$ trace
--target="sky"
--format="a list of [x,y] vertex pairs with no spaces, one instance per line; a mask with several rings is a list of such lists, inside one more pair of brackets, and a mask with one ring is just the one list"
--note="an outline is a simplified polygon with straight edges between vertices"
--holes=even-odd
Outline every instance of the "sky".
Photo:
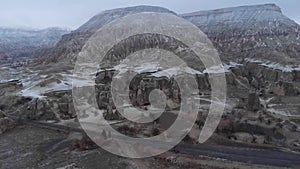
[[139,5],[148,5],[165,7],[177,13],[187,13],[202,10],[206,10],[245,5],[249,5],[269,3],[274,3],[281,7],[284,14],[298,23],[300,23],[300,14],[299,10],[300,4],[300,0],[0,0],[0,27],[7,27],[37,28],[40,29],[50,27],[57,27],[68,28],[74,30],[87,21],[93,16],[101,12],[101,11],[115,8]]

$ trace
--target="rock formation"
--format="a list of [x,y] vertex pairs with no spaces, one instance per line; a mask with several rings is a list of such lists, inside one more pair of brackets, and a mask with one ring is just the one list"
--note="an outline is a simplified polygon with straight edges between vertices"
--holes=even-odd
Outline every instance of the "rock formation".
[[132,14],[143,12],[153,12],[170,13],[175,14],[175,13],[167,9],[161,7],[147,6],[138,6],[134,7],[122,8],[117,9],[109,10],[102,12],[97,15],[93,17],[87,22],[81,26],[76,30],[71,32],[70,34],[64,35],[60,41],[52,51],[46,57],[46,63],[55,62],[60,62],[73,63],[76,59],[76,55],[79,53],[83,46],[90,36],[103,26],[108,23],[116,19],[127,15]]
[[221,54],[221,58],[225,61],[241,60],[247,58],[253,58],[268,61],[286,64],[299,64],[300,40],[300,26],[292,20],[282,14],[280,7],[279,7],[274,4],[267,4],[263,5],[247,6],[229,8],[207,11],[203,11],[179,15],[182,17],[190,21],[197,26],[204,32],[205,32],[214,44]]
[[[293,124],[293,131],[297,130],[297,125],[300,126],[299,121],[295,117],[299,116],[300,88],[300,44],[299,25],[282,14],[280,8],[273,4],[248,6],[229,8],[178,15],[198,26],[208,37],[216,47],[224,64],[224,70],[216,70],[212,73],[225,72],[227,83],[227,100],[226,107],[219,129],[221,134],[227,133],[231,138],[244,140],[246,132],[253,143],[259,142],[267,144],[274,142],[280,144],[287,138],[285,123]],[[44,69],[38,73],[37,84],[31,86],[29,91],[38,92],[38,96],[13,97],[8,95],[15,90],[21,90],[19,85],[15,86],[9,83],[7,89],[0,91],[6,97],[0,103],[0,109],[15,110],[17,104],[23,104],[17,109],[19,114],[31,119],[42,120],[74,119],[76,115],[73,105],[71,92],[72,86],[70,82],[71,74],[67,69],[72,67],[76,61],[76,57],[86,42],[99,28],[115,19],[134,13],[145,12],[159,12],[177,15],[173,12],[161,7],[138,6],[136,7],[123,8],[105,11],[91,18],[88,22],[69,34],[64,35],[54,48],[44,55],[45,61]],[[112,77],[123,71],[114,66],[130,54],[145,48],[155,48],[163,46],[167,50],[176,53],[176,47],[187,47],[173,38],[152,34],[144,34],[130,37],[112,48],[106,55],[103,64],[96,74],[95,96],[99,108],[104,110],[104,115],[107,120],[119,120],[123,119],[113,103],[110,90]],[[146,110],[149,106],[148,95],[154,89],[159,89],[164,92],[168,100],[166,111],[178,110],[180,106],[181,93],[172,75],[161,74],[158,70],[144,71],[147,66],[141,65],[141,73],[132,79],[129,89],[129,97],[132,105]],[[192,69],[198,83],[199,95],[203,99],[204,106],[197,112],[204,118],[208,112],[211,87],[208,73],[212,71],[203,67],[200,61],[196,59],[192,51],[186,50],[186,55],[191,56],[185,60]],[[171,123],[170,118],[157,119],[157,123],[167,121]],[[62,63],[63,67],[52,67],[55,63]],[[11,102],[11,106],[6,106],[7,100]],[[281,120],[278,116],[284,116],[285,120]],[[297,140],[290,140],[291,144]],[[121,95],[118,99],[122,99]]]

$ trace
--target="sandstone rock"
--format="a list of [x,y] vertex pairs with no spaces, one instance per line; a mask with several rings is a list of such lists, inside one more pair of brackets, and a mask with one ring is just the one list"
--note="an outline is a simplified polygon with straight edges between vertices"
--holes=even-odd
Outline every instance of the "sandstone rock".
[[300,82],[300,71],[295,71],[293,72],[294,74],[294,79],[292,80],[299,82]]
[[251,82],[250,81],[251,86],[255,88],[255,89],[259,89],[260,85],[258,81],[257,82],[256,78],[253,78]]
[[279,77],[278,76],[278,72],[277,70],[269,69],[264,69],[263,74],[265,78],[265,80],[269,81],[274,82],[278,81]]
[[293,84],[294,83],[288,82],[283,82],[282,85],[284,92],[286,96],[294,96],[299,95],[299,90],[296,88],[295,87]]
[[248,97],[248,110],[252,111],[256,111],[260,109],[260,102],[258,94],[254,93],[250,93]]
[[239,76],[244,76],[248,75],[248,71],[249,72],[247,68],[244,66],[240,66],[242,67],[236,67],[231,69],[231,71],[234,75]]
[[4,112],[0,110],[0,118],[4,118],[5,116]]
[[16,115],[21,117],[30,119],[35,120],[57,120],[55,113],[54,115],[53,107],[51,107],[49,101],[45,99],[40,99],[36,98],[22,104],[18,105],[18,110],[16,111],[14,111],[14,115]]
[[240,76],[235,79],[236,80],[236,84],[238,87],[245,88],[249,89],[250,87],[248,79],[245,77]]
[[209,80],[208,82],[208,77],[205,75],[198,75],[197,78],[198,82],[198,86],[200,90],[203,89],[209,89],[210,87]]
[[230,73],[226,73],[226,80],[227,84],[234,85],[236,85],[236,80],[235,79],[236,77],[234,73],[228,72]]
[[58,107],[59,109],[61,114],[68,114],[68,103],[58,103]]

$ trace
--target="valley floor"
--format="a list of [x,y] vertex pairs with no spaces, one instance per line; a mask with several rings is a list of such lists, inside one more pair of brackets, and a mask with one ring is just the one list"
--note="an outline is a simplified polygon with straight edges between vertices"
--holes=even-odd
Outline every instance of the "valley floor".
[[[90,169],[97,168],[105,169],[109,168],[114,169],[148,169],[146,168],[154,169],[167,168],[178,169],[183,167],[186,168],[200,168],[217,169],[221,168],[225,169],[238,168],[275,168],[277,167],[234,162],[218,158],[211,158],[199,155],[194,155],[190,152],[182,154],[179,153],[169,152],[153,158],[139,159],[128,159],[119,157],[111,154],[99,148],[91,150],[82,151],[78,149],[74,149],[76,139],[72,134],[68,134],[57,131],[30,126],[20,125],[15,128],[1,135],[0,136],[0,168],[6,169],[11,168],[60,168],[65,169],[86,168]],[[222,148],[219,147],[214,153],[218,153]],[[198,149],[194,149],[194,153],[196,153]],[[297,166],[293,166],[292,168],[297,168]]]

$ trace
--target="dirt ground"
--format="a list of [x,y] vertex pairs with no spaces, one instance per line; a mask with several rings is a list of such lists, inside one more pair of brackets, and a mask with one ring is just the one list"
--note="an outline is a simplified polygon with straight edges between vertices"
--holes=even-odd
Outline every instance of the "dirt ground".
[[169,152],[156,157],[143,159],[130,159],[122,158],[105,151],[100,148],[92,150],[83,151],[71,148],[74,143],[74,136],[59,132],[54,130],[50,130],[36,127],[21,125],[1,135],[0,136],[0,168],[3,169],[19,168],[17,169],[30,168],[40,168],[51,169],[55,168],[60,169],[180,169],[184,168],[199,169],[224,169],[243,168],[241,169],[256,168],[269,169],[275,167],[271,167],[256,165],[251,165],[219,159],[215,159],[204,157],[192,157],[184,155],[176,154]]
[[135,164],[130,160],[113,155],[101,149],[90,150],[88,151],[72,150],[72,140],[70,140],[66,134],[57,132],[52,130],[43,129],[29,126],[17,126],[17,127],[1,135],[0,136],[0,169],[23,168],[52,168],[65,168],[69,169],[78,168],[84,168],[91,169],[95,168],[126,169],[136,168]]

